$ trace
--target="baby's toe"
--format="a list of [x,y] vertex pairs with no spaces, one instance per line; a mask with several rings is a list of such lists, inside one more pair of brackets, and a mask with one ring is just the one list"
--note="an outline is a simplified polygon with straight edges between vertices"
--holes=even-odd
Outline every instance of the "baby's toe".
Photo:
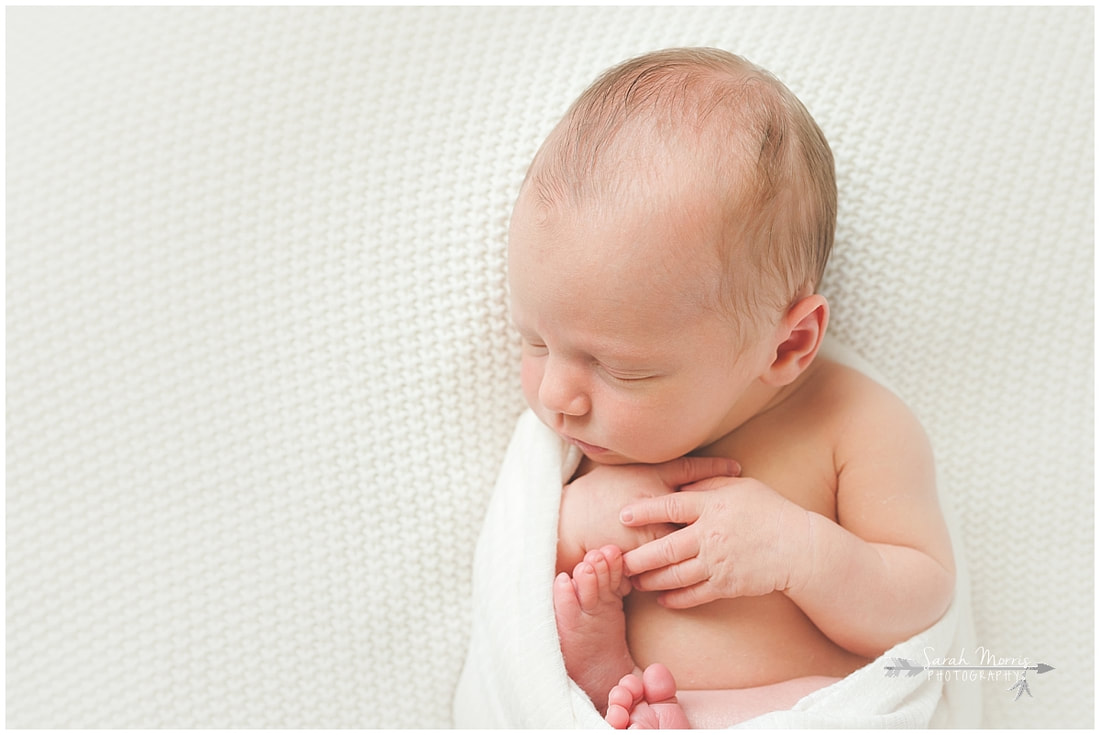
[[[616,592],[619,596],[623,596],[630,591],[630,586],[628,580],[626,580],[621,550],[617,546],[609,545],[600,549],[607,563],[609,572],[609,588]],[[628,582],[624,587],[624,581]]]
[[556,617],[559,621],[571,623],[577,619],[581,611],[580,605],[573,581],[566,572],[561,572],[554,580],[552,591],[553,603]]
[[668,668],[662,664],[654,663],[645,669],[642,677],[646,701],[652,704],[674,698],[676,694],[676,686],[674,678]]
[[596,575],[598,588],[602,598],[606,598],[615,591],[611,584],[611,571],[607,560],[601,551],[589,551],[583,560],[592,565]]
[[630,718],[629,709],[617,704],[609,704],[605,718],[609,725],[616,729],[626,729],[630,724]]
[[628,686],[622,684],[612,687],[608,696],[608,712],[610,713],[612,707],[619,707],[629,713],[640,699],[640,692],[637,696]]
[[584,613],[592,613],[597,610],[600,600],[599,582],[594,567],[586,561],[582,561],[575,567],[572,579],[579,607]]
[[645,693],[643,679],[635,673],[630,673],[622,677],[617,686],[625,690],[631,697],[632,704],[641,701]]

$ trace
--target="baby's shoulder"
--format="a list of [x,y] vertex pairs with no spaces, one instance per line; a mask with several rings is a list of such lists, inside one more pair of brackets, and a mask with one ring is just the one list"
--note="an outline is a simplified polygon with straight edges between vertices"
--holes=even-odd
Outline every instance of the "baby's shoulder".
[[850,365],[827,356],[821,355],[816,358],[811,369],[813,373],[809,382],[813,391],[820,396],[832,396],[839,402],[847,404],[856,403],[861,405],[865,403],[901,403],[900,399],[889,389],[862,371]]
[[816,367],[809,398],[815,412],[829,429],[838,453],[853,452],[864,453],[873,452],[874,448],[886,445],[894,452],[900,442],[922,453],[927,445],[927,438],[923,428],[915,413],[896,393],[859,370],[830,358],[822,357]]

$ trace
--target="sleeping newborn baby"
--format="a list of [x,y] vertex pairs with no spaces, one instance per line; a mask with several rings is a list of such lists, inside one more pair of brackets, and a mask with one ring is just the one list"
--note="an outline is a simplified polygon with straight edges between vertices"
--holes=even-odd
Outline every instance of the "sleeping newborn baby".
[[719,727],[792,705],[802,696],[856,670],[892,645],[932,625],[948,608],[954,588],[954,564],[948,533],[938,504],[930,445],[918,421],[897,397],[857,371],[819,356],[830,308],[817,289],[834,239],[836,191],[831,151],[816,123],[789,90],[768,73],[724,51],[689,49],[662,51],[629,61],[605,73],[576,101],[539,150],[518,196],[509,232],[509,282],[514,322],[523,338],[522,383],[527,402],[540,420],[583,452],[584,459],[562,495],[554,605],[565,668],[614,727]]

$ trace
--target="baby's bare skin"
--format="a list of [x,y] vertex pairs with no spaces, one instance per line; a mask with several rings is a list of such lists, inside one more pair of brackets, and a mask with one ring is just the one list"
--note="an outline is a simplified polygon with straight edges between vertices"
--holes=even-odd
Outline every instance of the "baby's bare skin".
[[606,714],[608,698],[612,686],[635,668],[627,647],[623,601],[630,590],[630,584],[623,570],[621,551],[613,544],[586,552],[583,559],[573,566],[572,573],[560,572],[555,579],[553,590],[555,617],[567,672],[574,681],[598,701],[601,714]]
[[[627,638],[636,663],[642,667],[658,661],[669,667],[681,689],[740,689],[812,675],[844,677],[870,660],[842,648],[821,632],[786,594],[777,591],[763,596],[719,600],[688,610],[672,610],[659,605],[655,592],[640,592],[626,597]],[[823,398],[830,384],[851,382],[850,390],[872,390],[871,385],[851,375],[850,369],[821,360],[806,377],[800,389],[774,409],[752,419],[716,444],[702,450],[704,454],[734,457],[742,464],[742,474],[759,480],[798,505],[837,522],[837,474],[834,457],[843,427],[840,417],[820,410],[836,398]]]
[[626,527],[617,521],[621,506],[636,499],[665,496],[681,485],[721,474],[735,477],[740,470],[739,464],[728,460],[698,457],[685,458],[657,466],[596,467],[584,459],[574,481],[564,487],[561,506],[556,576],[553,592],[556,620],[568,674],[592,697],[601,713],[606,715],[609,691],[627,674],[636,670],[627,645],[623,602],[631,587],[624,572],[621,549],[633,549],[677,529],[673,524],[653,524],[638,528]]
[[661,465],[631,465],[620,467],[600,467],[584,457],[574,476],[574,480],[563,488],[559,524],[559,535],[557,555],[557,572],[570,572],[585,556],[586,552],[610,544],[626,551],[663,536],[679,528],[673,524],[654,524],[633,528],[619,523],[619,515],[623,506],[635,500],[666,495],[685,485],[719,475],[734,477],[741,472],[740,464],[730,459],[705,457],[687,457]]
[[[616,685],[629,723],[654,708],[667,686],[645,687],[645,672],[662,663],[692,724],[731,724],[765,707],[786,708],[808,690],[849,672],[935,621],[949,605],[955,579],[950,544],[937,502],[930,448],[918,422],[897,398],[856,372],[818,357],[829,319],[829,302],[817,291],[833,236],[836,194],[831,155],[819,129],[790,92],[732,58],[674,52],[615,72],[556,126],[533,163],[509,223],[508,269],[512,319],[521,338],[521,379],[525,400],[539,419],[589,460],[563,494],[554,603],[566,669],[603,712]],[[684,487],[658,475],[685,454],[729,458],[743,467]],[[611,580],[617,552],[585,563],[585,554],[615,544],[635,591],[622,600],[593,564],[607,563]],[[772,90],[750,103],[746,92]],[[719,106],[712,82],[726,89]],[[621,473],[631,473],[624,498]]]
[[[777,591],[762,596],[721,599],[689,609],[671,609],[658,603],[658,593],[635,591],[624,599],[624,617],[629,663],[623,662],[618,644],[609,645],[608,637],[586,654],[566,625],[558,620],[566,659],[607,661],[608,649],[619,651],[619,663],[578,681],[586,691],[602,692],[618,683],[614,675],[636,676],[657,662],[669,668],[681,693],[681,701],[692,724],[730,722],[793,705],[803,695],[848,674],[867,663],[874,651],[851,652],[823,633],[785,592]],[[892,394],[851,369],[820,357],[783,402],[750,420],[719,441],[700,450],[701,455],[736,458],[743,476],[760,480],[787,499],[837,524],[838,520],[838,489],[846,475],[875,467],[876,459],[853,463],[845,461],[852,441],[861,441],[868,430],[902,435],[920,458],[926,449],[914,420]],[[594,482],[564,492],[560,550],[595,549],[612,542],[627,552],[678,527],[671,525],[624,529],[614,516],[614,506],[630,493],[621,488],[602,498]],[[929,545],[941,558],[950,548],[933,512],[922,502],[904,511],[910,521],[930,532]],[[595,469],[592,480],[611,472],[586,461],[577,476]],[[863,508],[857,529],[875,521],[875,509]],[[567,587],[555,587],[555,604],[565,604]],[[696,690],[727,690],[719,700]],[[653,484],[642,494],[650,498],[662,492]],[[914,481],[931,484],[931,473]],[[935,492],[933,487],[923,488],[924,499]],[[892,512],[886,511],[880,521],[890,523]],[[849,411],[836,411],[837,405],[849,405]],[[719,701],[721,713],[714,713],[714,702]]]

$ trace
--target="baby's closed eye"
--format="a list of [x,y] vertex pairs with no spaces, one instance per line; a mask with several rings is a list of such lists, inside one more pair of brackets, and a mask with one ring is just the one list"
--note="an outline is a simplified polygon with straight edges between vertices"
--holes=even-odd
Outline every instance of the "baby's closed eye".
[[536,340],[532,340],[524,337],[521,342],[521,349],[526,354],[540,356],[547,354],[548,351],[546,345]]
[[607,376],[618,382],[625,383],[636,383],[653,379],[657,376],[651,372],[645,371],[630,370],[613,368],[602,364],[600,367]]

